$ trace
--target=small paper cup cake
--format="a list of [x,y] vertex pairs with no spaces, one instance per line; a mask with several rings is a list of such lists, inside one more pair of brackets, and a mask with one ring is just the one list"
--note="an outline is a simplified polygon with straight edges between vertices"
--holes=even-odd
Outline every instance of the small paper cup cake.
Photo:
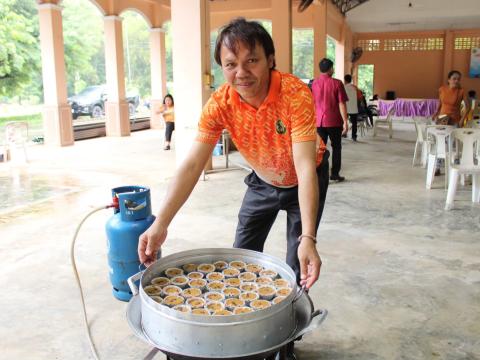
[[223,282],[219,281],[212,281],[206,285],[207,290],[212,292],[213,291],[221,292],[225,288],[225,284]]
[[213,301],[216,302],[221,302],[225,300],[225,296],[222,293],[218,292],[208,292],[206,293],[205,293],[204,297],[207,302]]
[[231,311],[223,309],[224,310],[219,310],[215,311],[212,315],[217,316],[226,316],[233,315],[233,313]]
[[240,286],[240,290],[244,291],[245,292],[257,292],[258,289],[258,285],[255,283],[250,282],[248,283],[242,283]]
[[255,292],[244,292],[240,294],[239,299],[244,300],[246,305],[250,305],[251,302],[256,300],[259,299],[259,294]]
[[189,279],[185,276],[181,275],[183,276],[177,276],[171,279],[171,284],[179,287],[183,289],[184,288],[188,285],[188,283]]
[[226,278],[234,278],[239,276],[240,272],[241,271],[237,269],[232,267],[230,267],[228,268],[223,270],[222,273],[225,277]]
[[191,288],[197,288],[203,291],[205,290],[207,283],[208,282],[204,279],[192,279],[194,280],[190,280],[188,284]]
[[227,268],[228,267],[228,263],[224,261],[218,261],[214,262],[214,263],[216,270],[216,271],[220,272]]
[[228,278],[224,280],[224,283],[229,287],[235,287],[239,288],[242,283],[240,279],[238,278]]
[[211,272],[206,275],[206,279],[209,281],[223,281],[225,277],[221,272]]
[[183,290],[179,287],[174,285],[169,285],[162,288],[162,294],[165,296],[176,295],[180,295],[182,291]]
[[285,299],[287,297],[282,296],[278,296],[276,297],[272,300],[272,304],[274,304],[274,305],[279,303]]
[[185,301],[183,297],[176,295],[170,295],[166,297],[163,300],[162,304],[172,308],[178,305],[180,305],[184,304],[184,300]]
[[238,269],[240,271],[241,271],[245,270],[246,264],[245,262],[236,260],[237,261],[232,261],[229,263],[229,267],[232,267]]
[[245,271],[248,272],[252,272],[256,274],[256,275],[260,274],[258,273],[263,270],[263,267],[257,264],[247,264],[245,268]]
[[276,271],[268,269],[263,269],[265,270],[260,271],[259,276],[262,277],[268,277],[272,279],[273,280],[277,278],[278,274]]
[[241,292],[239,288],[233,287],[228,287],[224,289],[223,288],[223,293],[226,299],[233,298],[237,298],[240,296]]
[[208,309],[202,308],[198,308],[200,309],[192,309],[192,311],[191,313],[195,315],[201,315],[208,316],[210,315],[210,311]]
[[184,313],[190,313],[191,311],[191,310],[190,306],[182,304],[183,305],[177,305],[172,308],[175,310]]
[[271,302],[270,302],[266,300],[255,300],[250,303],[250,307],[254,310],[262,310],[267,308],[271,306]]
[[285,279],[280,278],[275,280],[274,281],[274,286],[277,288],[290,287],[290,283]]
[[190,263],[182,266],[182,268],[187,274],[193,272],[197,271],[197,264]]
[[201,264],[197,267],[197,271],[202,273],[205,275],[209,273],[214,272],[216,268],[215,269],[215,265],[211,264]]
[[269,277],[258,277],[256,280],[256,282],[259,286],[264,285],[271,285],[273,284],[273,280]]
[[239,315],[253,312],[253,309],[249,307],[238,307],[233,310],[234,315]]
[[282,287],[284,288],[277,288],[276,295],[281,297],[285,297],[289,295],[292,291],[292,288],[286,287]]
[[218,301],[209,301],[211,302],[207,302],[206,306],[204,307],[208,310],[213,313],[220,310],[224,310],[224,304]]
[[276,296],[277,292],[276,288],[273,286],[267,285],[263,285],[258,288],[258,293],[260,297],[260,299],[267,300],[271,300]]
[[163,300],[160,296],[151,296],[150,295],[151,299],[160,304],[162,304]]
[[243,272],[237,277],[243,282],[253,282],[256,280],[257,276],[255,273],[251,272]]
[[186,304],[188,305],[193,309],[204,308],[205,304],[206,306],[206,302],[203,298],[197,297],[193,297],[186,300]]
[[197,297],[200,297],[202,294],[202,290],[198,288],[187,288],[182,291],[181,296],[182,296],[186,299]]
[[190,280],[197,279],[202,279],[204,276],[204,274],[199,272],[194,271],[196,272],[191,272],[187,274],[187,276]]
[[229,298],[225,300],[225,308],[228,310],[232,311],[237,307],[244,307],[245,305],[245,301],[237,298]]
[[151,282],[152,285],[158,286],[162,288],[170,284],[170,280],[166,277],[156,277],[152,279]]
[[160,296],[162,293],[162,288],[158,286],[154,285],[149,285],[145,287],[144,286],[144,290],[147,295],[152,296]]
[[183,270],[179,268],[169,268],[165,270],[165,273],[166,277],[171,278],[182,275],[184,274]]

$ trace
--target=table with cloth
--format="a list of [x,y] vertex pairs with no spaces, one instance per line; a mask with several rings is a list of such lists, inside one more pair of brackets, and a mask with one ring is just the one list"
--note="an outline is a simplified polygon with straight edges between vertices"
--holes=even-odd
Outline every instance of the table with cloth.
[[394,107],[395,109],[394,115],[397,117],[432,117],[438,109],[439,103],[439,99],[421,99],[399,98],[395,100],[379,100],[378,107],[380,117],[381,116],[386,116],[391,108]]

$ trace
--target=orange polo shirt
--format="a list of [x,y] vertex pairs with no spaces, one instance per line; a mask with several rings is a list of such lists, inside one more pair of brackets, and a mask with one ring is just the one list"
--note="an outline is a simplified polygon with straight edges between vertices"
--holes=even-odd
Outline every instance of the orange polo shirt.
[[[222,85],[210,98],[203,109],[196,141],[212,144],[217,142],[224,128],[228,131],[237,148],[246,160],[260,177],[269,184],[280,187],[292,187],[298,184],[296,173],[293,160],[292,143],[311,141],[317,141],[314,106],[312,95],[308,87],[300,80],[292,75],[272,70],[268,95],[258,110],[242,100],[237,92],[228,84]],[[321,140],[317,146],[317,166],[321,163],[325,149],[325,145]]]
[[465,97],[465,93],[463,88],[451,88],[447,85],[443,85],[443,86],[439,88],[439,97],[441,104],[440,115],[447,115],[451,118],[453,123],[459,123],[461,119],[461,103]]

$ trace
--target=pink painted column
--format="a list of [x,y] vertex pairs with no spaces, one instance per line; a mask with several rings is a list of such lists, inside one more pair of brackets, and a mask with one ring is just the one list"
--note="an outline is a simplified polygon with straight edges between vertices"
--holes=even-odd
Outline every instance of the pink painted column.
[[292,71],[292,0],[275,0],[275,4],[272,7],[272,36],[274,41],[275,51],[276,68],[282,72],[291,73]]
[[126,99],[124,65],[122,31],[122,18],[118,16],[112,15],[104,17],[105,49],[106,68],[107,96],[107,101],[105,102],[106,130],[107,136],[126,136],[130,135],[130,128],[128,104]]
[[163,102],[163,97],[167,94],[166,79],[166,62],[165,39],[165,30],[162,28],[152,28],[150,31],[150,51],[151,73],[151,99],[150,103],[151,117],[150,124],[151,128],[160,128],[164,127],[164,123],[162,115],[158,113],[159,110]]
[[44,103],[42,115],[43,121],[45,143],[49,145],[66,146],[74,144],[74,140],[72,120],[71,108],[67,102],[67,90],[63,38],[61,7],[57,5],[48,3],[38,5],[40,32],[40,39],[42,63],[42,69],[44,96]]
[[175,105],[175,146],[177,163],[181,162],[188,152],[195,138],[202,109],[211,93],[208,83],[208,74],[210,74],[210,41],[209,18],[209,0],[171,0],[172,41],[173,70]]
[[313,9],[313,19],[314,41],[314,77],[318,77],[320,75],[319,64],[320,60],[326,56],[326,47],[327,25],[327,0],[322,0],[319,2],[315,2],[312,7]]

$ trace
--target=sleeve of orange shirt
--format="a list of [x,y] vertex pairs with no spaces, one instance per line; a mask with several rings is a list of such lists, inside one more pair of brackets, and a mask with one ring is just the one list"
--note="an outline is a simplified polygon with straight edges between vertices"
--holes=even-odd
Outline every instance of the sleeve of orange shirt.
[[316,141],[316,133],[315,116],[314,103],[311,91],[310,91],[307,86],[303,87],[293,95],[292,95],[290,108],[291,114],[291,134],[293,143],[297,142],[312,141]]
[[224,128],[222,121],[222,117],[221,110],[220,106],[213,96],[207,101],[202,111],[201,117],[198,126],[198,133],[195,141],[211,144],[216,144]]

